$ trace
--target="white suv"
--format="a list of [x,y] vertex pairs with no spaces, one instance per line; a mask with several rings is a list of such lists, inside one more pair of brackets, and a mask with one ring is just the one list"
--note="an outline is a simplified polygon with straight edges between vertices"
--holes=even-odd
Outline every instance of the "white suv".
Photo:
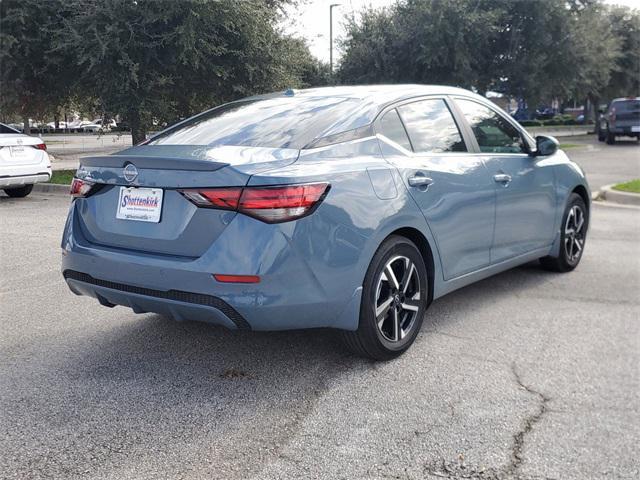
[[46,151],[46,144],[39,138],[22,134],[16,130],[0,123],[0,188],[11,197],[25,197],[30,193],[35,183],[49,181],[52,174],[50,159]]

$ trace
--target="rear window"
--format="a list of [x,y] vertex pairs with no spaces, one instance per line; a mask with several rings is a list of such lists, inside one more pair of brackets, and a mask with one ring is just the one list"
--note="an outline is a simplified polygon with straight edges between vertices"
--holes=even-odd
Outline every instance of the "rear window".
[[198,145],[217,146],[226,145],[300,149],[316,138],[357,128],[369,123],[372,119],[359,117],[354,114],[361,103],[358,99],[342,97],[288,97],[278,97],[239,101],[223,105],[196,116],[152,138],[148,145]]
[[411,151],[411,145],[404,127],[396,110],[394,109],[386,113],[380,120],[380,130],[383,135],[400,145],[406,149]]
[[423,153],[466,152],[467,150],[458,128],[445,102],[441,99],[429,99],[398,106],[399,114],[403,121],[415,152]]
[[2,124],[0,124],[0,134],[12,134],[21,133],[16,130],[6,125]]
[[617,101],[612,103],[612,106],[615,107],[616,111],[619,112],[636,111],[640,110],[640,100],[626,100],[622,101]]

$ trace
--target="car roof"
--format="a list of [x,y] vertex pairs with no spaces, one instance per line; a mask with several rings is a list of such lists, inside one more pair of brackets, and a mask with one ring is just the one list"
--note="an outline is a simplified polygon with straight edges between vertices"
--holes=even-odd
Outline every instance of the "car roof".
[[622,97],[613,99],[612,102],[632,101],[636,101],[640,100],[640,97],[635,97],[631,96],[629,97]]
[[403,84],[383,84],[379,85],[367,85],[322,87],[303,89],[291,89],[281,92],[253,96],[248,98],[253,99],[273,98],[279,96],[312,97],[341,97],[370,102],[379,108],[391,103],[415,97],[431,95],[455,95],[478,96],[471,91],[456,87],[437,85]]
[[[148,145],[193,142],[210,145],[214,144],[270,147],[275,148],[313,148],[329,142],[336,143],[371,135],[371,125],[380,112],[389,105],[400,101],[432,95],[459,95],[489,102],[485,98],[460,88],[436,85],[409,85],[336,86],[283,91],[243,98],[214,108],[178,123],[160,132],[149,140]],[[283,124],[283,117],[299,115],[299,120],[289,124]],[[219,122],[224,116],[226,124],[210,127],[215,122]],[[248,116],[240,111],[244,109],[254,109]],[[232,120],[237,122],[237,130],[230,127]]]

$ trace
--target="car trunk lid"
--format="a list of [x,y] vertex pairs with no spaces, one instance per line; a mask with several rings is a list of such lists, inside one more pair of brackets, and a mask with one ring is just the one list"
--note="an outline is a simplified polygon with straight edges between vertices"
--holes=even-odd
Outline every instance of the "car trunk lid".
[[[95,194],[78,199],[77,216],[84,236],[93,244],[143,252],[194,258],[202,255],[219,236],[236,214],[232,211],[198,208],[180,193],[181,189],[245,186],[253,174],[293,163],[297,160],[299,151],[292,149],[275,149],[256,147],[204,147],[166,145],[162,146],[137,146],[114,155],[82,158],[78,177],[100,184]],[[143,221],[121,218],[123,198],[129,193],[161,197],[158,221]],[[138,172],[134,177],[131,165]]]
[[14,166],[38,164],[42,158],[42,151],[34,146],[45,143],[39,138],[26,136],[22,134],[0,134],[0,166]]

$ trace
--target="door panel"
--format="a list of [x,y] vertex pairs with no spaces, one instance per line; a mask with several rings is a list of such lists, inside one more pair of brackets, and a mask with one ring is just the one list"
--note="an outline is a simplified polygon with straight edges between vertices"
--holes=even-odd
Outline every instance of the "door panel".
[[398,135],[398,128],[393,128],[394,141],[388,142],[384,131],[380,132],[382,136],[380,143],[385,158],[397,168],[410,194],[422,211],[436,240],[445,280],[453,278],[489,265],[495,218],[495,186],[479,155],[465,153],[466,147],[448,108],[442,99],[428,99],[397,107],[416,154],[399,147],[405,142]]
[[470,126],[487,169],[493,180],[496,193],[496,212],[494,241],[491,251],[491,263],[497,263],[512,257],[551,245],[556,212],[555,203],[554,172],[552,166],[542,158],[538,158],[528,155],[526,141],[522,134],[516,127],[494,110],[473,100],[456,98],[456,105]]
[[500,156],[485,157],[485,163],[491,175],[507,175],[511,181],[496,181],[496,215],[495,238],[491,254],[492,263],[496,263],[552,244],[556,209],[553,166],[547,165],[544,160],[526,155]]

